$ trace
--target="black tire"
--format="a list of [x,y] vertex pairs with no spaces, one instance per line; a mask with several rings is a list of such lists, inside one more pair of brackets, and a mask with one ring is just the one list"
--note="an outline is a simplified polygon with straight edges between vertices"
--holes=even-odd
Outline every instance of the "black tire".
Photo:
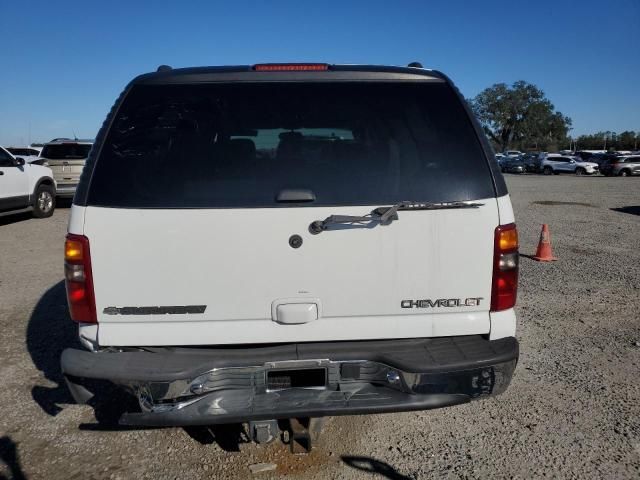
[[630,176],[631,174],[629,170],[628,169],[624,169],[620,171],[618,175],[624,177]]
[[586,174],[586,170],[584,168],[580,167],[576,169],[575,174],[579,176],[585,175]]
[[53,186],[43,184],[38,186],[34,194],[33,207],[33,216],[37,218],[46,218],[52,216],[55,209],[56,201],[55,191]]
[[546,175],[550,175],[554,173],[552,167],[548,166],[545,166],[543,169],[543,174]]

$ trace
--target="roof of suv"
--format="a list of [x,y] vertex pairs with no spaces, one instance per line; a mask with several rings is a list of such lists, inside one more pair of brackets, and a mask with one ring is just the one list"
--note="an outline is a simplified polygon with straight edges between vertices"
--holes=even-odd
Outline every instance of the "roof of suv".
[[56,138],[44,144],[45,146],[48,145],[56,145],[72,143],[75,144],[84,144],[91,145],[94,143],[93,140],[83,139],[58,138],[57,138]]
[[438,82],[446,81],[446,76],[437,71],[414,67],[385,66],[375,65],[348,65],[295,63],[285,64],[264,64],[233,66],[216,66],[183,68],[173,69],[167,66],[160,66],[156,72],[143,74],[135,78],[131,84],[159,84],[211,82],[221,78],[227,81],[267,81],[324,80],[355,80],[434,81]]

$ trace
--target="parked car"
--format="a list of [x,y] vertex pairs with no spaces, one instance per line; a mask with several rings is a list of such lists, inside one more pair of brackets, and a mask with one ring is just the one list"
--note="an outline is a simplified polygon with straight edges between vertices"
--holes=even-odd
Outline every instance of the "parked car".
[[539,163],[538,159],[539,153],[537,152],[531,152],[523,154],[521,158],[524,163],[525,167],[525,171],[531,173],[535,173],[539,171]]
[[601,168],[602,173],[607,176],[627,176],[640,175],[640,155],[627,156],[617,157],[609,160],[604,163]]
[[508,150],[504,152],[504,155],[508,157],[516,157],[522,155],[522,153],[521,151],[513,150]]
[[589,161],[592,162],[596,163],[601,167],[606,162],[610,160],[615,160],[619,158],[619,155],[611,153],[594,153],[589,159]]
[[60,138],[45,144],[41,153],[39,162],[50,167],[58,186],[57,193],[58,197],[73,197],[82,171],[92,146],[92,142]]
[[573,173],[577,175],[588,175],[597,174],[599,170],[598,164],[594,162],[587,162],[581,161],[579,157],[564,156],[559,154],[542,154],[540,158],[542,173],[546,175],[565,173]]
[[510,158],[504,161],[501,165],[501,169],[503,173],[526,173],[526,168],[525,163],[522,158],[518,157],[514,158]]
[[78,323],[80,341],[89,351],[66,349],[60,364],[74,398],[81,403],[91,397],[91,379],[106,379],[124,387],[138,399],[141,411],[124,413],[121,424],[164,426],[250,422],[250,432],[269,432],[261,438],[278,438],[278,419],[409,411],[452,406],[505,391],[518,361],[515,311],[519,243],[510,200],[502,175],[495,171],[488,141],[476,141],[482,130],[446,75],[422,68],[341,65],[270,65],[168,69],[135,78],[127,87],[104,123],[73,200],[65,249],[67,291],[71,318]]
[[575,151],[575,156],[579,157],[583,161],[590,161],[592,157],[596,154],[592,151]]
[[26,163],[32,163],[40,158],[41,148],[29,147],[6,147],[6,150],[10,152],[14,157],[19,157],[24,159]]
[[51,169],[43,166],[26,163],[23,158],[14,156],[4,148],[0,147],[0,216],[23,212],[32,211],[34,216],[38,218],[50,217],[54,213],[55,205],[56,186]]

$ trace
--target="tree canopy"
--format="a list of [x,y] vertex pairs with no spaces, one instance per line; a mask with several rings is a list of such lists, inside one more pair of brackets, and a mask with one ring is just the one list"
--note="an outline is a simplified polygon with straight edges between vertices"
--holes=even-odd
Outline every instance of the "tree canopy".
[[614,150],[637,150],[640,146],[640,132],[626,131],[619,133],[608,131],[586,135],[582,135],[576,138],[575,142],[577,149],[585,149],[589,150],[593,149]]
[[501,151],[511,148],[517,148],[524,149],[531,148],[547,150],[562,144],[568,144],[567,134],[571,126],[571,119],[560,112],[556,111],[554,106],[546,97],[543,91],[534,85],[523,81],[517,81],[511,87],[504,83],[496,84],[482,91],[474,98],[469,101],[470,105],[497,151]]

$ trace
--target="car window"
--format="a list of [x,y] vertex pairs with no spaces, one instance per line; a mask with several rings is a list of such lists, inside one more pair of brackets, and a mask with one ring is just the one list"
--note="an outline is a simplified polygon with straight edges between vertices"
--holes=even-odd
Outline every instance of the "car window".
[[3,149],[0,149],[0,166],[5,167],[10,166],[14,166],[13,159],[10,154]]
[[40,153],[37,150],[25,148],[7,148],[7,150],[13,154],[15,156],[36,156]]
[[634,156],[636,157],[628,157],[625,161],[625,163],[635,163],[640,161],[640,157],[638,156]]
[[87,157],[92,145],[70,143],[68,144],[63,144],[45,145],[41,153],[41,157],[54,160],[61,159],[83,159]]
[[307,189],[313,191],[317,199],[303,206],[334,205],[384,205],[406,200],[425,201],[449,201],[485,198],[495,195],[489,167],[469,118],[454,91],[447,84],[351,83],[318,83],[284,84],[253,84],[137,85],[128,93],[114,120],[96,161],[88,193],[88,205],[148,208],[191,208],[266,207],[283,206],[274,200],[282,189]]

